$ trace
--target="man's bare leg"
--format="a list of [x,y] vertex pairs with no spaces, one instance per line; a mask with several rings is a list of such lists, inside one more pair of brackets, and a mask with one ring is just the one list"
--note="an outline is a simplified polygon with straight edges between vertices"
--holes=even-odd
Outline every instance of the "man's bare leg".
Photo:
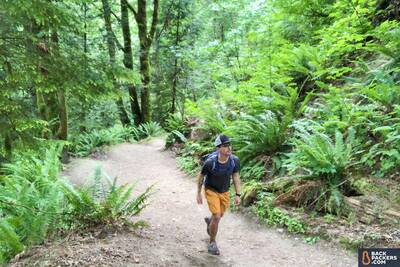
[[222,214],[218,213],[212,215],[210,225],[210,243],[215,242],[218,230],[218,225],[220,221],[221,217],[222,219]]

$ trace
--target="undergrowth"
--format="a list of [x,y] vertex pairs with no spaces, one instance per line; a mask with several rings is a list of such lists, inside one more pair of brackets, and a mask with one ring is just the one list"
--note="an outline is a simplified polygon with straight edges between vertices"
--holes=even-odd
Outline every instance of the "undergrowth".
[[137,215],[146,205],[151,188],[147,189],[136,197],[132,198],[132,191],[135,186],[118,185],[115,179],[108,178],[97,171],[93,183],[81,188],[76,187],[59,177],[60,167],[59,159],[63,144],[50,144],[47,149],[21,155],[13,162],[3,165],[0,187],[0,263],[5,263],[13,257],[30,246],[40,244],[46,239],[59,235],[60,231],[64,232],[73,229],[79,229],[99,225],[120,225],[125,224],[132,225],[130,220],[131,216]]
[[275,226],[278,225],[287,227],[289,232],[298,233],[306,233],[307,225],[299,219],[292,217],[287,213],[283,210],[279,208],[274,206],[272,203],[275,197],[272,193],[261,192],[258,196],[258,199],[253,207],[253,211],[258,217],[261,221],[267,224]]

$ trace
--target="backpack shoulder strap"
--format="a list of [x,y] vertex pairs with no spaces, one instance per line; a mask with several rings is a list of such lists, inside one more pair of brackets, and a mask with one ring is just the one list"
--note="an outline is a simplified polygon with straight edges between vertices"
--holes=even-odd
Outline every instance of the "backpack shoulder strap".
[[211,156],[209,157],[212,161],[213,164],[212,168],[213,172],[216,168],[216,164],[218,160],[218,151],[217,153],[213,152]]
[[232,155],[230,157],[232,171],[233,169],[234,171],[236,164],[235,162],[236,156]]

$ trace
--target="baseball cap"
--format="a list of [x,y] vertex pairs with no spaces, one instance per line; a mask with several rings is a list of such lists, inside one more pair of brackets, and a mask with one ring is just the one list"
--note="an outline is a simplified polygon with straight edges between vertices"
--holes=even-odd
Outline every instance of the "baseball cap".
[[226,143],[230,143],[230,141],[229,137],[228,137],[225,135],[221,134],[216,137],[218,138],[216,138],[214,143],[217,148],[219,146]]

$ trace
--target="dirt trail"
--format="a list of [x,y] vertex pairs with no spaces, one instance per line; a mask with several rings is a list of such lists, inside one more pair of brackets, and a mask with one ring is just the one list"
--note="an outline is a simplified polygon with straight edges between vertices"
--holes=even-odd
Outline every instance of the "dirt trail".
[[189,177],[177,169],[175,160],[170,152],[162,150],[164,145],[163,140],[156,139],[146,144],[123,144],[112,147],[104,160],[79,159],[72,162],[65,174],[76,183],[81,183],[87,177],[92,175],[95,167],[100,165],[103,171],[112,176],[118,176],[119,183],[130,183],[139,179],[137,190],[141,191],[149,185],[156,184],[154,193],[151,199],[151,204],[141,213],[140,218],[146,220],[151,226],[134,233],[118,234],[107,238],[86,243],[63,244],[61,253],[60,246],[51,248],[53,255],[45,257],[50,263],[58,258],[53,253],[63,255],[61,258],[74,260],[77,265],[140,266],[277,266],[304,266],[308,267],[335,266],[357,266],[356,255],[337,248],[328,243],[321,241],[314,245],[305,244],[301,239],[261,226],[252,220],[240,214],[228,213],[222,219],[217,241],[221,252],[221,256],[213,256],[208,254],[206,249],[207,239],[203,217],[208,215],[207,205],[198,206],[195,202],[196,187],[194,178]]

